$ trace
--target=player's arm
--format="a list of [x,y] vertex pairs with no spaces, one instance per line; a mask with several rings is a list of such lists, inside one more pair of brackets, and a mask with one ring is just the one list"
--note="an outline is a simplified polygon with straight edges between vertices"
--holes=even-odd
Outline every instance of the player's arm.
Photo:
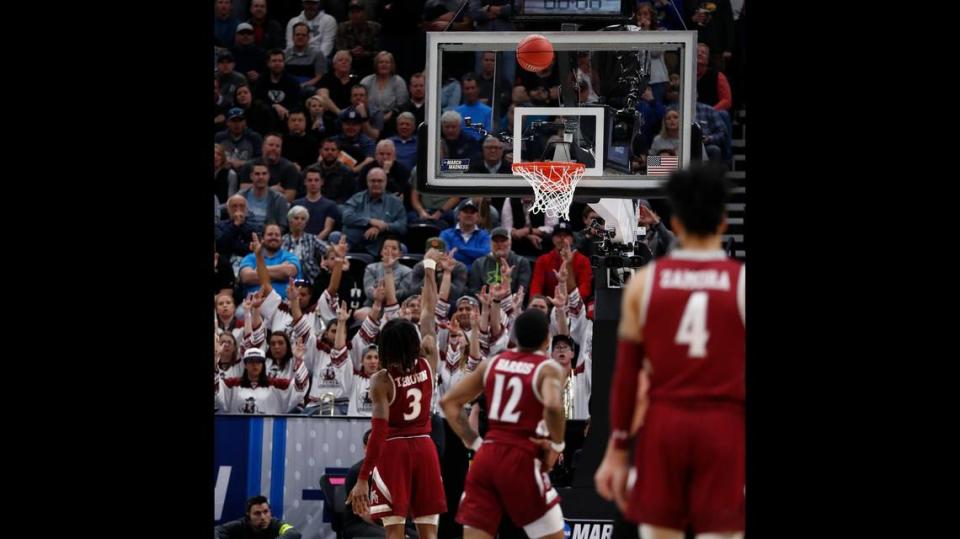
[[566,373],[563,369],[547,363],[541,370],[535,383],[539,385],[544,407],[543,417],[549,433],[549,439],[535,438],[529,438],[540,446],[545,452],[543,471],[550,471],[564,449],[565,424],[562,393],[563,389],[563,379]]
[[611,434],[603,461],[595,475],[595,483],[598,493],[607,500],[616,500],[622,511],[626,509],[626,484],[628,465],[628,451],[632,438],[631,429],[637,404],[638,378],[645,354],[640,316],[641,301],[644,294],[649,266],[636,272],[629,282],[623,298],[618,336],[618,349],[615,369],[616,375],[611,389],[610,410]]
[[482,441],[478,434],[471,426],[465,409],[465,405],[477,398],[483,390],[483,384],[484,374],[489,364],[488,360],[483,360],[475,371],[468,374],[448,392],[441,399],[440,404],[448,423],[463,442],[465,446],[474,450],[478,450]]
[[373,403],[372,416],[372,427],[363,464],[356,484],[349,494],[346,503],[351,505],[355,514],[362,515],[369,513],[369,487],[368,480],[378,460],[386,439],[389,414],[389,393],[392,389],[390,380],[385,370],[381,370],[372,377],[369,392],[369,396]]
[[436,266],[440,259],[441,253],[435,249],[430,249],[426,254],[424,260],[424,277],[421,295],[421,314],[420,319],[421,345],[424,355],[435,373],[439,359],[439,353],[437,345],[436,322],[434,314],[438,297],[435,273]]

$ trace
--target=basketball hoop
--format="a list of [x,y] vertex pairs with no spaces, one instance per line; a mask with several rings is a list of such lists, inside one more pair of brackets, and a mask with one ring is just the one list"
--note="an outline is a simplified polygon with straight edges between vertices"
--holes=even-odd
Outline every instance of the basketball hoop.
[[577,184],[585,172],[585,165],[581,163],[553,161],[531,162],[513,163],[512,168],[513,174],[523,176],[532,186],[535,194],[534,203],[531,211],[545,213],[548,218],[562,217],[569,221],[569,208],[572,202],[575,189]]

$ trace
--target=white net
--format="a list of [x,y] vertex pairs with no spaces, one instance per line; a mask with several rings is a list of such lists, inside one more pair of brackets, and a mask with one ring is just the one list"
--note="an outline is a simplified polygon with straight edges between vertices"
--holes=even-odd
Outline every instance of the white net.
[[532,211],[545,213],[548,217],[560,217],[569,221],[569,208],[572,202],[575,189],[577,184],[585,172],[585,165],[581,163],[552,161],[554,162],[533,162],[513,163],[512,168],[514,174],[523,176],[532,186],[535,194]]

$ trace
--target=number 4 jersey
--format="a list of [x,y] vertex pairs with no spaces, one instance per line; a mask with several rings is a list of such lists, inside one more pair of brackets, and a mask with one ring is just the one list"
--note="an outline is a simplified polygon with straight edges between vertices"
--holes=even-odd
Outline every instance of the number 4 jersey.
[[641,306],[640,318],[647,355],[652,366],[650,398],[658,400],[712,401],[719,400],[743,403],[745,395],[745,335],[744,306],[745,268],[740,262],[727,258],[722,251],[690,251],[678,250],[649,264]]

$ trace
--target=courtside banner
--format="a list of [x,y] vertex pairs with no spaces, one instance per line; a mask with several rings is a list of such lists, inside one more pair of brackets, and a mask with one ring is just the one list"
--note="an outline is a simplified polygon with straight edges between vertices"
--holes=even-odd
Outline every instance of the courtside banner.
[[274,516],[294,525],[304,537],[335,539],[319,480],[324,473],[337,477],[345,476],[348,469],[363,458],[362,434],[370,427],[370,418],[275,416],[215,415],[215,448],[213,472],[214,492],[214,524],[242,518],[246,498],[261,494],[269,499]]

